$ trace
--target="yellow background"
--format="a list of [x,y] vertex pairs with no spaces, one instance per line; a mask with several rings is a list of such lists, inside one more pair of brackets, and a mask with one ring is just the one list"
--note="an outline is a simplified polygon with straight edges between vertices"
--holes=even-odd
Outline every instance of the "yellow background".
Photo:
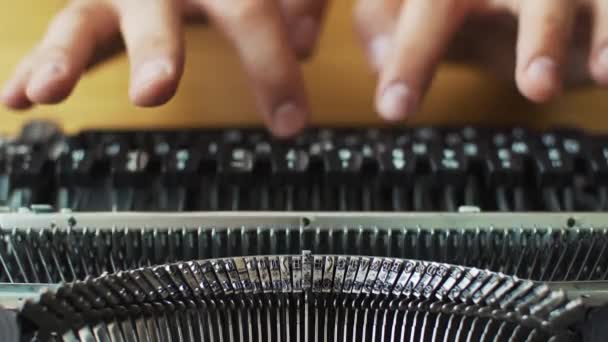
[[[123,54],[85,76],[70,99],[61,105],[38,107],[24,114],[16,114],[0,108],[1,132],[14,132],[27,119],[43,117],[60,121],[68,131],[94,127],[157,127],[161,126],[182,127],[254,124],[260,122],[252,104],[252,100],[238,62],[231,49],[215,31],[199,26],[187,30],[187,68],[177,96],[167,105],[154,109],[139,109],[132,106],[127,99],[128,75],[127,61]],[[531,126],[564,125],[575,125],[608,132],[608,100],[606,90],[594,89],[583,89],[568,93],[553,103],[542,106],[535,106],[522,99],[511,85],[499,84],[489,76],[461,67],[443,67],[421,111],[411,123],[442,123],[519,124]],[[350,0],[333,0],[317,56],[303,66],[314,112],[313,124],[349,125],[380,124],[372,109],[372,99],[375,81],[365,62],[352,30]],[[0,12],[0,81],[7,79],[16,63],[35,43],[43,33],[50,19],[62,6],[65,0],[16,0],[3,2]]]

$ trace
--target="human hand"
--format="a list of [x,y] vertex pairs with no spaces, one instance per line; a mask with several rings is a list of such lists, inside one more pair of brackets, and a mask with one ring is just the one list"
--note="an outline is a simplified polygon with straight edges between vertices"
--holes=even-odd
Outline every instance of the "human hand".
[[187,19],[200,20],[208,19],[219,28],[235,47],[251,83],[258,107],[271,131],[278,136],[292,135],[306,125],[309,110],[298,60],[310,55],[315,46],[327,0],[147,0],[72,0],[52,21],[45,36],[29,55],[22,60],[0,96],[3,103],[12,109],[25,109],[37,104],[53,104],[63,101],[70,94],[82,75],[97,59],[97,55],[122,35],[130,62],[130,100],[138,106],[156,106],[167,102],[175,93],[183,71],[184,57],[183,26]]
[[521,93],[532,101],[545,102],[559,94],[563,84],[581,83],[585,78],[591,78],[601,85],[608,86],[608,1],[604,0],[359,0],[356,9],[356,25],[371,64],[379,74],[379,83],[376,96],[376,107],[381,116],[388,120],[402,120],[416,111],[429,87],[438,65],[443,57],[459,61],[473,62],[488,69],[501,78],[508,74],[516,83]]

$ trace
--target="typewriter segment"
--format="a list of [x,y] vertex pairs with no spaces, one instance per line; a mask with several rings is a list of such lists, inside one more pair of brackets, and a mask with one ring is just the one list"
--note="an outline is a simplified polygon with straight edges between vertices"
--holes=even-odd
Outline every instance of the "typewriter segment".
[[430,341],[601,342],[608,336],[608,138],[571,130],[538,131],[465,127],[440,127],[357,129],[312,129],[291,141],[274,140],[262,129],[134,131],[87,131],[69,136],[47,122],[32,122],[19,136],[0,138],[0,341],[185,341],[341,341]]

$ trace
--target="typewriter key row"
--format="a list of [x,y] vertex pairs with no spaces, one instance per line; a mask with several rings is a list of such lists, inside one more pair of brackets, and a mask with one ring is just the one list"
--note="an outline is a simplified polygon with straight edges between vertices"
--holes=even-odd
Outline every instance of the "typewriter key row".
[[2,145],[0,152],[0,204],[12,208],[34,204],[50,204],[54,209],[69,208],[76,211],[208,211],[231,210],[326,211],[456,211],[461,206],[476,206],[486,211],[603,211],[608,209],[608,146],[606,138],[567,131],[536,133],[518,129],[500,131],[469,128],[455,129],[418,128],[414,129],[342,130],[311,130],[293,141],[275,141],[261,130],[250,129],[219,131],[109,132],[86,132],[73,136],[54,135],[42,142],[16,140]]

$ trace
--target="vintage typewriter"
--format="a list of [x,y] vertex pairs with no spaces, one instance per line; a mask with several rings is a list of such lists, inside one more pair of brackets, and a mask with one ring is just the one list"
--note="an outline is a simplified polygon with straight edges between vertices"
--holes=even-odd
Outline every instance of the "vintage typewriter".
[[48,122],[32,122],[18,136],[3,138],[0,142],[0,341],[538,341],[605,341],[608,334],[608,146],[608,138],[571,130],[532,131],[519,128],[431,127],[360,129],[311,129],[291,141],[276,141],[262,129],[132,131],[87,131],[68,136]]

